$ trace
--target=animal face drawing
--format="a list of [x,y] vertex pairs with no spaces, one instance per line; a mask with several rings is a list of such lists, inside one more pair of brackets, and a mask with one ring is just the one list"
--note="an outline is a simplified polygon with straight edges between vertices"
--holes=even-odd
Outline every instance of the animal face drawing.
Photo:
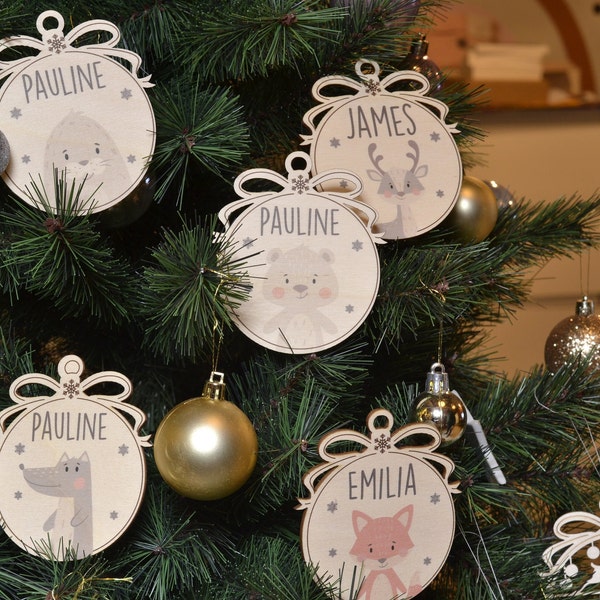
[[95,120],[79,112],[71,111],[55,126],[47,142],[44,161],[47,185],[52,183],[55,169],[60,174],[64,172],[68,181],[75,179],[78,185],[84,182],[87,195],[95,191],[94,199],[99,202],[118,196],[126,190],[131,182],[124,159],[109,133]]
[[360,587],[358,597],[367,600],[379,600],[398,597],[410,598],[423,590],[418,581],[418,574],[414,572],[407,587],[400,578],[395,568],[414,546],[409,532],[413,517],[414,508],[412,503],[399,511],[392,517],[381,517],[373,518],[363,512],[355,510],[352,514],[352,519],[356,540],[350,551],[364,567],[365,577]]
[[267,275],[268,279],[264,287],[265,295],[268,300],[278,305],[290,308],[297,306],[308,306],[317,307],[326,305],[333,301],[338,295],[338,284],[336,275],[331,266],[334,261],[334,256],[331,251],[323,249],[317,253],[301,245],[284,253],[279,249],[273,249],[268,254],[267,259],[271,266]]
[[394,167],[385,170],[380,166],[384,158],[381,154],[375,156],[377,144],[373,143],[369,144],[368,151],[369,157],[375,169],[368,169],[367,174],[372,181],[380,182],[377,193],[387,198],[401,198],[408,195],[419,195],[425,188],[420,180],[426,176],[428,172],[428,165],[419,165],[420,155],[418,144],[413,140],[409,140],[408,144],[413,151],[406,153],[407,158],[411,159],[412,163],[409,169],[405,169]]
[[399,562],[415,546],[409,535],[409,531],[413,516],[413,504],[405,507],[392,517],[386,517],[372,518],[362,511],[353,511],[352,518],[354,531],[356,535],[356,540],[350,552],[372,569],[378,569],[387,568]]
[[55,465],[50,467],[26,468],[23,464],[19,465],[25,480],[30,487],[38,493],[59,498],[57,509],[50,514],[43,524],[43,530],[50,533],[51,544],[53,549],[59,548],[61,541],[66,547],[69,543],[77,552],[78,558],[91,553],[93,546],[92,509],[92,484],[90,462],[88,455],[85,451],[79,458],[70,458],[65,452]]
[[323,332],[337,333],[337,326],[331,319],[322,313],[319,309],[333,302],[339,295],[338,279],[333,269],[334,255],[330,250],[323,249],[316,253],[303,245],[284,252],[279,249],[272,249],[267,256],[267,260],[270,265],[263,286],[264,298],[281,308],[275,315],[266,321],[264,328],[265,333],[280,330],[292,347],[308,347],[321,344],[323,340]]

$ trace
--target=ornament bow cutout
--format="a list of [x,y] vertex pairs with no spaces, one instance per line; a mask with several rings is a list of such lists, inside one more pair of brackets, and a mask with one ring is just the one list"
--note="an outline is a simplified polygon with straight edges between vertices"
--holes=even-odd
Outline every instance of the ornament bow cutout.
[[[545,550],[543,554],[543,560],[549,568],[548,572],[543,572],[540,576],[547,577],[554,576],[563,571],[565,579],[559,584],[564,595],[570,597],[576,597],[581,595],[598,595],[598,586],[600,582],[600,565],[591,561],[600,557],[600,549],[596,544],[600,544],[600,517],[594,514],[581,511],[575,511],[563,515],[556,520],[554,526],[554,533],[561,541],[555,543]],[[580,571],[573,559],[582,563],[584,559],[579,555],[584,548],[588,548],[586,554],[589,561],[587,568],[581,569],[581,575],[590,575],[578,590],[573,591],[571,577],[575,577]],[[589,586],[594,586],[594,591],[587,591],[583,594],[583,590]]]
[[[315,82],[312,89],[313,96],[321,103],[308,111],[304,116],[304,122],[314,133],[317,128],[317,119],[321,117],[321,113],[342,105],[350,98],[360,96],[374,96],[386,93],[407,101],[423,104],[437,112],[443,124],[449,110],[446,104],[439,100],[425,96],[430,87],[428,79],[422,74],[412,70],[398,71],[386,76],[383,80],[379,80],[380,67],[376,62],[364,59],[360,59],[355,66],[355,70],[361,81],[344,76],[337,75],[324,77]],[[336,96],[328,96],[323,92],[330,86],[346,88],[352,93]],[[412,89],[400,90],[394,90],[393,86],[401,82],[410,83]],[[459,133],[455,123],[445,125],[450,133]],[[302,144],[309,144],[313,134],[300,136],[304,139]],[[367,65],[371,69],[371,73],[364,72]]]
[[[442,438],[439,432],[434,426],[427,424],[411,424],[404,426],[392,433],[393,418],[391,413],[385,409],[376,409],[368,415],[367,421],[371,434],[367,436],[353,430],[340,429],[332,432],[324,437],[319,444],[319,454],[326,462],[316,466],[307,473],[304,482],[310,493],[310,497],[306,499],[299,499],[300,503],[299,508],[303,508],[310,503],[318,480],[332,469],[340,468],[353,461],[359,456],[370,454],[383,454],[387,452],[405,453],[410,456],[414,456],[426,461],[437,463],[441,470],[441,475],[451,493],[461,493],[458,489],[459,482],[450,483],[448,479],[454,469],[454,463],[449,457],[432,452],[441,444]],[[365,449],[351,452],[332,452],[329,447],[338,442],[355,442]],[[408,446],[396,447],[400,442],[415,435],[422,435],[429,439],[418,446]],[[376,420],[380,418],[385,419],[385,424],[381,427],[376,426]]]
[[[122,411],[128,414],[134,421],[133,431],[137,434],[141,446],[150,446],[150,435],[141,436],[139,432],[146,419],[145,413],[137,407],[123,402],[131,394],[132,385],[129,379],[120,373],[112,371],[105,371],[94,374],[81,381],[81,375],[84,369],[84,364],[80,357],[73,355],[68,355],[59,360],[58,367],[59,381],[41,373],[32,373],[21,376],[14,380],[9,389],[10,398],[18,405],[3,410],[0,414],[0,431],[5,432],[7,420],[16,413],[23,411],[30,411],[49,400],[74,399],[72,398],[92,399],[101,403],[111,409]],[[100,383],[115,383],[122,387],[122,391],[115,394],[86,395],[86,390]],[[29,385],[43,386],[55,392],[49,395],[29,396],[21,394],[20,389]]]
[[[219,218],[224,225],[228,226],[231,215],[237,211],[258,201],[266,200],[284,192],[301,195],[307,193],[314,192],[328,197],[364,214],[367,218],[366,229],[371,230],[377,218],[377,212],[371,207],[362,202],[354,200],[363,191],[363,184],[359,177],[350,171],[332,170],[320,173],[311,178],[310,173],[312,165],[309,155],[303,152],[293,152],[286,157],[285,165],[288,175],[285,177],[274,171],[263,168],[250,169],[240,174],[234,182],[234,189],[241,199],[228,204],[219,211]],[[281,188],[277,191],[255,192],[248,190],[244,187],[247,183],[254,180],[265,180],[276,184]],[[318,191],[319,186],[327,182],[340,180],[344,182],[343,188],[349,190],[344,192]],[[381,238],[382,234],[373,234],[376,243],[385,243]],[[294,168],[295,163],[304,162],[303,168]]]
[[[0,53],[11,47],[28,47],[39,51],[38,55],[34,57],[30,56],[9,61],[0,61],[0,79],[5,78],[41,55],[56,55],[66,52],[85,50],[91,50],[99,54],[124,60],[130,64],[130,70],[133,76],[141,83],[142,87],[151,87],[155,84],[149,83],[150,75],[140,78],[136,75],[141,65],[141,58],[135,52],[121,48],[116,48],[121,36],[118,27],[109,21],[101,20],[94,20],[85,22],[75,27],[67,34],[62,33],[65,23],[61,14],[53,10],[48,10],[39,15],[36,22],[36,26],[41,35],[41,40],[28,36],[13,36],[0,39]],[[99,34],[101,32],[108,32],[111,38],[104,42],[91,44],[83,46],[74,46],[75,42],[84,35],[91,33]],[[48,19],[56,19],[57,27],[47,29],[43,23]]]

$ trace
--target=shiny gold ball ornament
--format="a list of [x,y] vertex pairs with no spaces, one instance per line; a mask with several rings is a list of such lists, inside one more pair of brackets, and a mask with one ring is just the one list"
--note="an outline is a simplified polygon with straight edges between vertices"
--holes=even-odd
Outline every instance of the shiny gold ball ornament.
[[237,491],[249,478],[255,467],[258,449],[256,432],[248,417],[234,404],[225,400],[225,386],[222,373],[213,372],[205,386],[201,397],[188,399],[174,407],[164,418],[157,429],[154,440],[154,456],[158,470],[166,483],[182,496],[203,501],[221,499]]
[[470,176],[464,176],[458,198],[445,222],[448,227],[452,228],[458,241],[465,244],[478,243],[486,239],[495,227],[498,217],[498,203],[493,191],[483,180]]
[[589,371],[594,370],[600,367],[600,317],[594,313],[594,302],[586,297],[576,302],[575,315],[566,318],[559,322],[551,331],[545,343],[545,361],[547,369],[552,372],[556,372],[560,367],[580,357],[589,359]]
[[461,438],[466,428],[467,420],[467,411],[459,395],[449,389],[449,379],[442,363],[434,363],[426,378],[426,390],[417,396],[414,403],[414,420],[418,423],[428,423],[434,425],[440,433],[442,438],[441,446],[448,446]]

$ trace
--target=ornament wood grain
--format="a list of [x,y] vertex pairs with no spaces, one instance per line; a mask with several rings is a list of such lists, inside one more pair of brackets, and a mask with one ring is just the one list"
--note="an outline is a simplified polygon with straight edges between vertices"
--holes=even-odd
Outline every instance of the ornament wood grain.
[[[49,10],[39,14],[36,25],[42,39],[17,35],[0,40],[0,54],[10,48],[31,48],[39,52],[35,55],[0,62],[0,79],[8,78],[0,90],[0,110],[4,133],[10,143],[12,158],[3,176],[10,189],[27,203],[43,208],[41,201],[33,191],[33,185],[44,187],[51,207],[56,207],[56,199],[52,197],[56,173],[66,175],[66,179],[83,186],[77,209],[79,213],[103,211],[133,192],[143,177],[154,149],[156,130],[153,111],[145,89],[152,86],[150,75],[138,77],[141,60],[137,53],[117,47],[120,37],[120,30],[110,21],[94,20],[83,23],[64,34],[64,19],[58,11]],[[81,39],[93,32],[99,41],[109,35],[108,40],[81,46]]]
[[[253,286],[249,296],[231,315],[241,331],[260,345],[279,352],[301,354],[319,352],[340,343],[355,331],[367,317],[374,303],[379,285],[380,267],[376,244],[382,241],[371,230],[376,217],[375,211],[355,199],[362,188],[360,180],[352,173],[342,170],[330,171],[310,178],[310,157],[301,151],[289,155],[286,160],[287,177],[266,169],[249,169],[236,179],[234,186],[241,199],[226,206],[219,212],[219,218],[226,227],[225,239],[233,251],[233,259],[247,266],[247,275]],[[278,186],[276,191],[250,192],[246,187],[251,181]],[[321,188],[334,179],[340,190],[336,192],[323,192]]]
[[[336,430],[325,436],[319,444],[319,453],[324,462],[311,469],[304,477],[304,483],[311,495],[301,500],[298,509],[304,510],[301,532],[302,549],[306,562],[316,568],[316,578],[334,589],[334,597],[345,599],[388,600],[392,598],[411,598],[428,586],[446,561],[454,537],[455,521],[452,495],[458,493],[457,484],[447,481],[454,468],[452,460],[434,452],[441,442],[440,434],[433,426],[426,424],[410,424],[392,433],[393,418],[389,410],[377,409],[368,415],[369,437],[351,430]],[[335,445],[340,443],[363,447],[357,451],[336,453]],[[407,439],[421,435],[428,441],[420,445],[408,445]]]
[[[138,408],[124,402],[132,390],[131,382],[122,374],[111,371],[101,372],[83,379],[84,363],[77,355],[67,355],[58,364],[59,382],[44,374],[32,373],[17,378],[10,387],[10,397],[17,404],[0,412],[0,471],[3,475],[3,484],[0,490],[0,516],[4,530],[15,543],[31,554],[58,560],[84,557],[105,549],[120,537],[134,519],[142,500],[145,489],[146,471],[143,447],[150,446],[149,437],[140,435],[140,429],[145,421],[145,414]],[[91,389],[100,384],[118,385],[122,391],[114,393],[87,394]],[[31,386],[50,389],[52,394],[26,397],[22,392]]]
[[[303,144],[309,144],[314,170],[317,174],[326,170],[344,168],[356,173],[365,187],[358,198],[373,208],[378,214],[375,231],[387,239],[406,239],[425,233],[440,223],[449,213],[457,200],[462,178],[462,161],[453,135],[458,133],[456,125],[444,123],[449,108],[439,100],[426,96],[430,85],[425,76],[412,70],[395,72],[379,80],[380,66],[371,60],[360,60],[354,65],[359,81],[345,76],[328,76],[318,80],[313,87],[313,96],[320,103],[305,114],[304,121],[312,133],[304,136]],[[323,189],[337,190],[335,182],[329,182]]]

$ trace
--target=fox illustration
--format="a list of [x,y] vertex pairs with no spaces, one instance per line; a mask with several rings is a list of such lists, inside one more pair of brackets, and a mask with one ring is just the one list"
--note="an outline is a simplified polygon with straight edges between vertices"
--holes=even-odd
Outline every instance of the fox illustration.
[[92,486],[90,461],[86,451],[78,458],[70,458],[65,452],[54,467],[26,468],[23,464],[19,464],[25,480],[32,489],[42,494],[59,497],[57,510],[53,511],[43,524],[43,530],[50,533],[51,548],[55,551],[63,544],[65,548],[70,544],[71,548],[77,551],[78,559],[93,552]]
[[414,507],[411,503],[399,511],[392,517],[383,517],[373,518],[363,512],[355,510],[352,514],[352,519],[356,540],[350,551],[362,563],[365,570],[366,576],[360,588],[358,599],[373,600],[387,600],[398,597],[409,598],[417,594],[422,590],[422,586],[413,579],[408,588],[400,579],[395,568],[415,545],[409,534],[414,512]]

